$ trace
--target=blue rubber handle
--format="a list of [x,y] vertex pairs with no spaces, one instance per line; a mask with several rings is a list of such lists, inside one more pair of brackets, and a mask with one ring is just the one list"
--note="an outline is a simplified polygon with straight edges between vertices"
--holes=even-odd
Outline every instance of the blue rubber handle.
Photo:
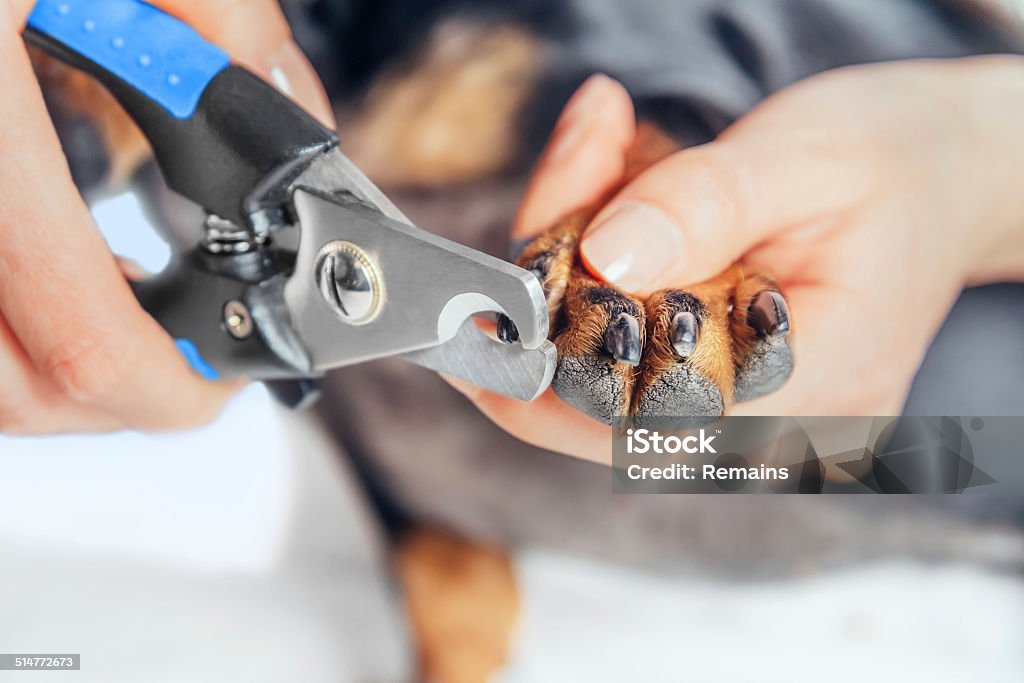
[[195,343],[187,339],[176,339],[175,342],[178,350],[195,372],[204,378],[211,381],[215,381],[220,378],[220,373],[203,358]]
[[223,50],[207,42],[186,24],[139,0],[39,0],[27,23],[35,30],[59,42],[109,71],[161,106],[178,119],[187,119],[194,113],[204,91],[214,77],[230,64],[230,58]]

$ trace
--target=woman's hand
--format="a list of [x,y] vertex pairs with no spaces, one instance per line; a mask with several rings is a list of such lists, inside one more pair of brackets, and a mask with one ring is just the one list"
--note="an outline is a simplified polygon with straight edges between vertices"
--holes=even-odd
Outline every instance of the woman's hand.
[[[712,143],[674,154],[637,177],[594,218],[580,249],[589,269],[626,290],[638,293],[699,283],[738,261],[774,274],[787,295],[796,325],[793,335],[797,366],[788,385],[776,393],[736,408],[732,414],[809,415],[898,415],[924,351],[964,285],[1024,276],[1024,129],[1024,58],[989,57],[950,61],[905,62],[843,69],[811,78],[771,97]],[[570,104],[539,167],[516,228],[519,236],[534,234],[568,211],[597,199],[615,186],[623,171],[623,155],[636,133],[629,97],[611,80],[597,76],[585,85]],[[611,448],[610,430],[562,405],[552,393],[527,406],[467,388],[481,409],[512,434],[549,449],[607,462]],[[618,212],[640,204],[649,210]]]
[[[25,50],[20,31],[34,3],[29,0],[0,0],[0,122],[0,208],[0,432],[16,434],[107,430],[129,427],[150,430],[183,428],[201,424],[216,415],[236,385],[206,382],[191,371],[166,333],[139,306],[73,184]],[[181,18],[310,109],[320,120],[331,121],[331,112],[315,74],[295,45],[277,4],[271,0],[190,2],[185,0],[157,0],[153,3]]]

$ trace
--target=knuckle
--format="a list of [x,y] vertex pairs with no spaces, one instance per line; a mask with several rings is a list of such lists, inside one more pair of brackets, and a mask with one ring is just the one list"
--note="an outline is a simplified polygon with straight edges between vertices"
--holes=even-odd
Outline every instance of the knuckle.
[[[722,220],[730,218],[737,207],[737,190],[740,184],[735,171],[716,149],[709,145],[678,151],[649,169],[636,181],[637,189],[642,199],[661,207],[679,220],[680,213],[688,218],[682,222],[690,229],[701,228],[704,223],[720,225]],[[691,207],[686,212],[682,211],[681,206]]]
[[128,367],[124,358],[119,358],[111,347],[96,339],[87,336],[57,344],[45,358],[41,371],[57,390],[73,400],[84,404],[100,404],[115,396],[126,380]]
[[696,150],[687,159],[689,174],[688,180],[696,193],[716,209],[715,220],[707,222],[716,226],[725,224],[741,230],[749,224],[748,208],[749,192],[737,171],[736,165],[716,150],[709,147]]

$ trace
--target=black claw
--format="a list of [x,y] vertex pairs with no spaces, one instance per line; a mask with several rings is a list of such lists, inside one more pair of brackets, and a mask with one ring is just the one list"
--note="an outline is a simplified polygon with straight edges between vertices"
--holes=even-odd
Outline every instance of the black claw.
[[755,297],[748,309],[748,322],[761,337],[775,337],[782,336],[788,333],[790,329],[789,311],[788,306],[784,298],[780,293],[773,291],[764,291]]
[[682,311],[675,314],[671,322],[669,334],[670,342],[676,353],[682,358],[687,358],[694,352],[698,339],[699,331],[695,315],[688,311]]
[[521,338],[517,328],[510,318],[503,314],[499,314],[497,320],[497,336],[500,341],[504,343],[509,344],[516,342]]
[[546,299],[550,293],[549,285],[547,281],[546,274],[540,267],[534,267],[527,270],[536,277],[540,283]]
[[641,343],[639,323],[636,318],[626,313],[620,313],[611,323],[605,333],[605,346],[607,351],[616,361],[635,366],[639,364],[641,357]]

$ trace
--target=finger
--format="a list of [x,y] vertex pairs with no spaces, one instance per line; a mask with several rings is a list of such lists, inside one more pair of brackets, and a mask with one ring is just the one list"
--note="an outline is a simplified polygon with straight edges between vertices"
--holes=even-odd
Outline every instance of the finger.
[[6,2],[0,2],[0,88],[4,95],[0,100],[0,149],[4,149],[6,162],[0,165],[0,194],[3,198],[3,211],[0,215],[0,311],[36,369],[58,390],[76,402],[101,409],[124,423],[147,429],[193,425],[209,419],[218,412],[229,390],[204,382],[189,369],[164,331],[141,310],[74,187],[18,31],[20,27]]
[[[792,339],[795,362],[792,376],[781,389],[764,397],[734,406],[728,413],[735,415],[898,415],[905,396],[900,394],[903,387],[908,387],[916,365],[902,370],[879,360],[888,357],[904,357],[904,349],[900,341],[880,335],[864,335],[864,329],[871,329],[876,321],[874,312],[858,304],[856,294],[844,288],[813,284],[787,288],[787,299],[794,319],[800,321],[799,334]],[[905,355],[913,355],[908,348]]]
[[[32,10],[35,5],[37,0],[5,0],[9,5],[11,15],[19,26],[24,23],[26,18]],[[4,0],[0,0],[0,4],[3,4]]]
[[576,410],[561,400],[550,389],[532,402],[520,401],[488,391],[454,378],[443,377],[454,387],[468,398],[484,415],[509,434],[526,443],[547,450],[607,465],[612,463],[612,428]]
[[28,357],[1,316],[0,319],[0,433],[11,435],[51,434],[56,433],[90,431],[110,431],[123,427],[118,421],[94,409],[76,404],[49,386],[35,371]]
[[753,125],[713,143],[675,153],[638,176],[597,215],[588,228],[580,248],[585,264],[597,275],[633,293],[646,293],[667,286],[679,286],[703,281],[726,269],[749,249],[784,227],[810,223],[827,212],[840,211],[854,202],[863,193],[870,174],[852,158],[841,163],[822,153],[819,141],[779,127],[764,131]]
[[333,128],[335,124],[332,108],[316,73],[293,39],[291,31],[276,0],[206,0],[199,2],[192,0],[153,0],[153,4],[180,18],[192,26],[208,39],[224,48],[237,61],[247,66],[272,82],[283,92],[304,106],[326,126]]
[[621,84],[603,75],[594,75],[580,87],[567,104],[534,173],[514,226],[513,239],[522,239],[532,236],[549,227],[566,214],[597,201],[615,187],[623,175],[626,155],[636,135],[635,117],[630,96]]

